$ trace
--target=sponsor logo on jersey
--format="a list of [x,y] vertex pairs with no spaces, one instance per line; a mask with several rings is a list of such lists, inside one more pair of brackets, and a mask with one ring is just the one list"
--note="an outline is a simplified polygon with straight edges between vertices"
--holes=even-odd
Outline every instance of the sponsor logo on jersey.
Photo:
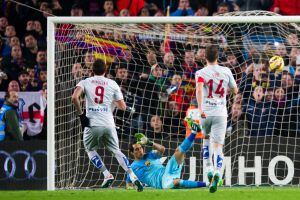
[[97,108],[93,107],[89,107],[88,110],[90,112],[108,112],[108,108],[106,107],[95,107]]

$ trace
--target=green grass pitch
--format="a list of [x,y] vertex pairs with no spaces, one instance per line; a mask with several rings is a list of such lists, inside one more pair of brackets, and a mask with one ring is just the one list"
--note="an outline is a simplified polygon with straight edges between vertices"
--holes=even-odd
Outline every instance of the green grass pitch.
[[76,200],[125,200],[156,200],[154,199],[163,200],[206,200],[210,199],[217,200],[235,200],[233,199],[242,200],[244,199],[249,200],[251,199],[256,200],[300,200],[300,187],[290,188],[271,187],[263,188],[249,187],[251,188],[219,188],[217,192],[212,194],[208,192],[208,188],[185,190],[181,189],[173,190],[160,190],[146,189],[142,192],[139,193],[134,190],[117,189],[77,190],[46,191],[0,191],[0,199],[8,200],[9,199],[16,200],[20,199],[33,200],[65,200],[69,199]]

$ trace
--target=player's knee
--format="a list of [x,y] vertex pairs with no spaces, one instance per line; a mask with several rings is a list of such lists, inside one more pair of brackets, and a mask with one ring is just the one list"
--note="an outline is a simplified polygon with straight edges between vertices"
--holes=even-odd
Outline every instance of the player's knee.
[[163,181],[162,186],[163,189],[169,189],[174,188],[174,185],[173,180],[169,179],[171,180]]

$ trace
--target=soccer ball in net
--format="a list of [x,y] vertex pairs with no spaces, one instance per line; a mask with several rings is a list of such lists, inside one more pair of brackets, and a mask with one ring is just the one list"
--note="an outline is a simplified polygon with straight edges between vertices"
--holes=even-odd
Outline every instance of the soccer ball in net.
[[270,58],[269,63],[269,67],[271,71],[274,70],[276,70],[276,72],[281,72],[283,70],[284,66],[284,61],[282,57],[278,56],[272,56],[274,57]]

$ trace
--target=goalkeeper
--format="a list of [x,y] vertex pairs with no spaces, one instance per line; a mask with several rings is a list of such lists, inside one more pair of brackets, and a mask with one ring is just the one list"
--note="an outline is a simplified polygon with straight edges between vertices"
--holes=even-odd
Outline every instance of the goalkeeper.
[[[206,183],[198,181],[194,181],[184,180],[180,179],[185,154],[193,145],[194,140],[197,133],[201,130],[200,125],[194,122],[191,119],[187,118],[185,120],[189,126],[192,130],[192,134],[189,135],[178,147],[166,166],[163,166],[160,161],[160,159],[165,150],[165,147],[159,144],[153,142],[149,140],[146,136],[141,133],[134,134],[136,139],[137,139],[137,143],[130,144],[130,154],[134,157],[134,161],[131,165],[132,169],[142,183],[146,184],[151,187],[159,189],[180,188],[190,188],[207,187]],[[145,153],[142,145],[151,145],[154,150],[150,152]],[[126,182],[127,187],[133,186],[128,176]]]

